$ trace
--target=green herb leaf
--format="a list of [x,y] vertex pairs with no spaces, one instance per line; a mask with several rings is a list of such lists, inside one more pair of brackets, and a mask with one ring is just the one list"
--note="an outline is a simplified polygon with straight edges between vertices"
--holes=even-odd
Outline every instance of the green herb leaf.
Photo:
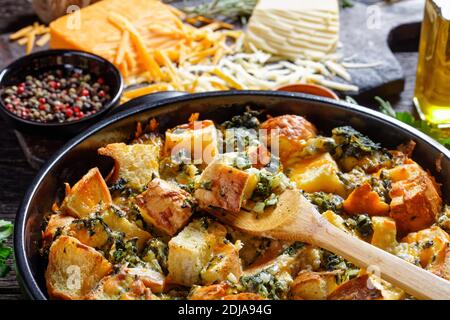
[[6,264],[7,260],[11,255],[13,251],[11,247],[7,246],[5,243],[6,239],[10,237],[12,235],[13,231],[13,225],[10,221],[0,220],[0,278],[4,277],[9,273],[10,269],[10,267]]
[[245,23],[248,17],[252,14],[253,10],[257,3],[257,0],[215,0],[215,1],[203,3],[198,5],[194,7],[186,7],[182,9],[185,13],[192,15],[198,15],[213,19],[217,19],[218,17],[227,19],[233,21],[240,21]]
[[340,0],[340,3],[341,7],[345,9],[346,8],[348,8],[353,7],[353,3],[349,0]]
[[12,248],[1,245],[0,246],[0,261],[3,261],[9,258],[9,257],[12,253]]
[[3,220],[0,220],[0,241],[7,239],[8,237],[12,235],[13,231],[13,225],[11,222]]
[[438,128],[432,124],[426,121],[414,118],[413,115],[407,112],[396,112],[393,108],[390,102],[386,101],[379,97],[375,97],[375,99],[379,104],[379,108],[381,112],[392,117],[417,129],[434,139],[443,145],[450,150],[450,138],[446,137],[442,137],[442,131]]

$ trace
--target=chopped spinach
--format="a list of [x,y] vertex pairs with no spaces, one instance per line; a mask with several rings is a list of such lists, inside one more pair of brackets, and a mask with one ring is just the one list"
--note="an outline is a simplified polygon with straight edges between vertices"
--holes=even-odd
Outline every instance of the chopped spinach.
[[301,242],[293,242],[295,243],[289,246],[285,249],[283,250],[282,254],[286,254],[290,256],[293,256],[298,253],[299,250],[305,247],[305,243]]
[[315,205],[320,213],[323,213],[330,210],[337,214],[342,213],[343,207],[344,199],[338,195],[329,193],[321,192],[316,192],[314,193],[305,193],[306,198],[313,204]]
[[357,231],[360,235],[364,237],[368,237],[372,235],[373,233],[373,225],[370,217],[366,214],[362,214],[354,217],[348,218],[346,221],[346,225],[351,228]]
[[245,290],[259,294],[264,297],[277,300],[286,299],[290,286],[292,279],[288,274],[284,274],[278,275],[279,271],[275,267],[270,267],[261,271],[254,275],[244,276],[240,278],[240,281]]
[[160,239],[156,238],[152,238],[147,244],[147,245],[143,252],[142,257],[142,261],[149,263],[152,268],[162,273],[167,274],[167,270],[168,248],[167,244]]
[[349,126],[345,126],[343,127],[337,127],[332,130],[332,135],[334,139],[337,144],[337,148],[335,149],[335,153],[338,158],[348,156],[354,157],[358,159],[364,156],[372,154],[376,151],[382,150],[380,144],[374,142],[366,136]]
[[260,127],[260,123],[257,117],[260,113],[261,112],[257,111],[248,109],[241,115],[237,115],[232,117],[230,121],[225,121],[222,125],[225,129],[234,128],[241,128],[256,129]]
[[119,178],[116,183],[115,183],[109,187],[110,192],[119,191],[121,192],[126,188],[127,180],[123,178]]

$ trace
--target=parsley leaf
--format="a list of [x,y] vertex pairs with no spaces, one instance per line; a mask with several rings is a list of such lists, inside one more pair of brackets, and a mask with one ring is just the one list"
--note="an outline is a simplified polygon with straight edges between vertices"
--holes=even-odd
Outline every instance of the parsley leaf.
[[11,256],[12,252],[12,248],[6,245],[5,243],[7,239],[8,238],[12,235],[13,231],[13,225],[10,221],[0,220],[0,278],[5,277],[10,270],[10,268],[6,263],[7,259]]

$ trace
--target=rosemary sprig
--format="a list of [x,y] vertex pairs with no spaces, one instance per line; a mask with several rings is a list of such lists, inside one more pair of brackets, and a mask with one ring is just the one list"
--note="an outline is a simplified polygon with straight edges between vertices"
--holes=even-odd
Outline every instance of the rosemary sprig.
[[[225,19],[231,21],[239,21],[243,24],[245,24],[252,13],[258,1],[259,0],[215,0],[202,3],[196,6],[190,7],[185,6],[182,10],[189,15],[193,16],[198,15],[213,19]],[[354,6],[351,0],[339,0],[340,6],[343,8],[349,8]]]
[[257,3],[257,0],[213,0],[215,1],[203,3],[193,7],[186,7],[182,9],[182,10],[189,15],[198,15],[213,19],[219,19],[217,18],[226,19],[232,21],[241,21],[242,23],[246,23],[247,19],[252,14],[253,10]]
[[353,7],[353,3],[349,0],[341,0],[339,1],[341,6],[341,7],[345,9],[346,8],[348,8]]

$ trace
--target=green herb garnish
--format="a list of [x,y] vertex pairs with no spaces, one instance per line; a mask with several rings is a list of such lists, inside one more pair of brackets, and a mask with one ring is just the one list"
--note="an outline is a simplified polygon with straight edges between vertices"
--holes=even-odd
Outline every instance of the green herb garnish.
[[399,112],[395,111],[389,101],[386,101],[381,98],[377,96],[375,99],[379,104],[379,108],[381,112],[392,117],[417,129],[431,137],[443,145],[450,150],[450,138],[442,137],[441,130],[432,124],[427,121],[415,119],[411,113],[405,112]]
[[340,6],[345,9],[346,8],[348,8],[353,7],[353,3],[349,0],[340,0]]
[[257,0],[213,0],[215,1],[200,4],[196,6],[192,7],[186,7],[182,9],[185,12],[190,15],[198,15],[203,16],[207,18],[215,19],[218,17],[232,21],[239,21],[244,24],[250,16],[257,3]]
[[6,240],[12,235],[13,231],[13,225],[10,221],[0,220],[0,278],[5,277],[10,270],[10,266],[7,264],[7,260],[11,255],[13,251],[12,248],[6,245]]

